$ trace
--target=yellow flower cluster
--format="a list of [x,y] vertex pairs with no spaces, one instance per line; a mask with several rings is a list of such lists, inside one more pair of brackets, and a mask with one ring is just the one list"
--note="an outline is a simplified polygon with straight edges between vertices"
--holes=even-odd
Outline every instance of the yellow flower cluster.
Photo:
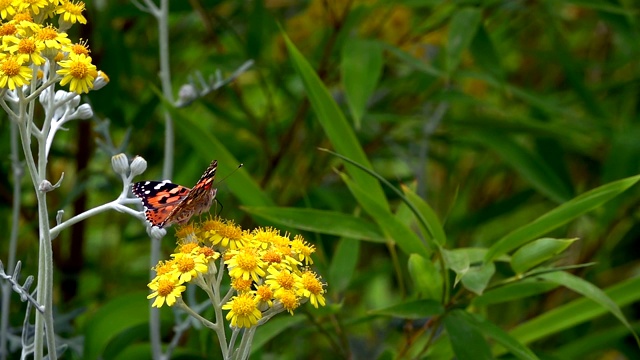
[[[148,286],[154,291],[147,298],[156,298],[152,306],[159,307],[166,303],[170,306],[175,304],[178,298],[185,289],[184,283],[192,282],[208,291],[219,292],[220,281],[216,279],[217,269],[226,267],[230,278],[230,292],[223,298],[227,301],[220,308],[229,311],[226,317],[234,327],[251,327],[256,325],[264,313],[278,307],[291,313],[304,302],[309,301],[314,307],[325,306],[324,285],[318,275],[306,267],[312,264],[311,254],[315,251],[315,246],[308,244],[299,234],[293,238],[281,235],[279,231],[273,228],[258,228],[252,231],[244,230],[232,222],[215,218],[187,225],[177,230],[178,250],[169,261],[159,263],[155,269],[157,275]],[[220,265],[216,266],[215,261],[220,257]]]
[[[86,19],[82,13],[85,9],[85,5],[82,1],[62,0],[0,0],[0,89],[5,88],[12,90],[28,84],[33,80],[40,80],[44,73],[44,65],[49,64],[48,70],[52,78],[56,76],[62,86],[70,84],[70,90],[77,93],[86,93],[92,88],[95,79],[101,75],[108,82],[108,77],[98,72],[89,55],[90,51],[86,42],[72,44],[65,31],[72,25],[76,23],[86,24]],[[58,16],[58,28],[46,22]]]

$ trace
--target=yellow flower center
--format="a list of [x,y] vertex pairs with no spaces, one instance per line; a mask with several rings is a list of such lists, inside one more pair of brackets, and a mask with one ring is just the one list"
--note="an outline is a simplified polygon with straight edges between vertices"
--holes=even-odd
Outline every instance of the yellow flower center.
[[11,6],[13,1],[14,0],[0,0],[0,9],[5,9]]
[[280,263],[282,260],[282,255],[277,251],[273,249],[269,249],[263,256],[263,260],[268,263]]
[[69,72],[72,77],[79,79],[83,79],[89,74],[89,70],[87,65],[83,62],[79,61],[76,61],[71,64]]
[[264,300],[268,300],[272,298],[273,294],[271,290],[268,286],[264,285],[262,285],[257,288],[256,293],[260,299]]
[[27,38],[25,38],[20,41],[18,45],[18,53],[25,54],[32,54],[36,52],[37,48],[36,49],[36,44],[34,40]]
[[251,279],[245,280],[241,278],[236,278],[238,279],[234,279],[232,283],[232,287],[241,292],[250,290],[251,288],[252,283],[253,283]]
[[183,273],[186,273],[193,270],[195,267],[195,262],[192,257],[185,256],[178,259],[176,261],[176,266],[179,271]]
[[58,34],[56,30],[51,27],[46,27],[41,30],[37,35],[37,39],[45,41],[46,40],[53,40],[57,38]]
[[286,289],[291,289],[294,287],[295,283],[295,279],[292,274],[286,271],[281,271],[279,275],[278,275],[276,279],[279,285]]
[[172,271],[174,269],[172,268],[173,262],[171,261],[167,261],[158,264],[155,269],[156,271],[156,275],[159,276],[163,275]]
[[191,253],[191,251],[197,247],[199,246],[195,243],[189,243],[182,245],[180,248],[180,252],[183,253],[187,254]]
[[33,18],[31,16],[28,12],[17,13],[13,18],[13,20],[18,23],[22,21],[26,21],[33,22]]
[[10,23],[7,23],[0,26],[0,36],[11,35],[15,34],[17,30],[14,24]]
[[322,293],[322,285],[312,274],[306,273],[302,276],[302,283],[304,288],[308,290],[313,294],[318,294]]
[[165,279],[161,279],[158,283],[158,295],[164,297],[168,296],[174,289],[174,282],[170,280]]
[[212,248],[205,246],[200,248],[199,253],[205,255],[205,258],[215,257],[216,256],[216,252]]
[[5,74],[10,77],[17,76],[20,72],[21,65],[13,59],[11,58],[7,58],[0,66],[0,70]]
[[241,251],[243,252],[239,252],[236,256],[236,261],[238,265],[238,267],[244,270],[252,270],[256,268],[257,266],[257,260],[255,254],[252,253],[248,251]]
[[284,308],[290,311],[298,307],[299,303],[297,298],[293,292],[287,291],[286,292],[282,292],[279,298],[280,302],[283,304]]
[[85,8],[85,4],[80,2],[73,3],[70,1],[64,3],[63,7],[65,11],[73,15],[79,15],[83,12]]
[[247,316],[251,314],[256,307],[255,300],[249,297],[243,296],[234,298],[232,306],[231,311],[240,316]]
[[223,238],[227,238],[235,240],[240,239],[242,234],[242,230],[238,227],[233,224],[224,224],[226,225],[220,227],[217,231]]

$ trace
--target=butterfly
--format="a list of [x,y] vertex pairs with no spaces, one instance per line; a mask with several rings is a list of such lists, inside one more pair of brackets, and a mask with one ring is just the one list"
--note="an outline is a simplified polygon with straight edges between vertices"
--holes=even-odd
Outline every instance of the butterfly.
[[194,215],[198,215],[209,210],[216,195],[217,189],[212,187],[217,167],[217,160],[213,160],[199,180],[192,189],[173,183],[168,180],[160,181],[145,181],[137,182],[132,185],[132,191],[135,196],[141,199],[144,206],[146,219],[154,226],[161,228],[175,224],[184,224]]

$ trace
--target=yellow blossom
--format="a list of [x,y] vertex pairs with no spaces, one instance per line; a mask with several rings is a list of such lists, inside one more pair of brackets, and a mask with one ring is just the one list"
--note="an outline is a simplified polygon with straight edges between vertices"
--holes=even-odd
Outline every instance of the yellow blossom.
[[16,14],[16,4],[15,0],[0,0],[0,18],[5,19]]
[[205,230],[203,237],[214,245],[222,246],[222,248],[236,250],[246,242],[242,238],[243,233],[241,228],[231,221],[223,222],[217,219],[214,219],[204,225],[210,230]]
[[304,261],[306,265],[314,264],[310,256],[310,255],[315,252],[315,247],[309,244],[305,241],[301,235],[296,235],[294,239],[291,243],[291,248],[295,255],[299,261]]
[[32,77],[32,71],[28,66],[23,66],[23,62],[15,56],[8,56],[0,62],[0,88],[8,88],[13,91],[17,88],[28,84]]
[[257,324],[258,320],[262,318],[262,313],[257,308],[258,301],[255,298],[251,292],[247,292],[234,297],[226,304],[222,306],[222,310],[230,310],[226,317],[226,319],[231,321],[231,326],[242,328],[249,328]]
[[45,47],[42,42],[30,37],[19,39],[14,36],[5,36],[3,39],[3,44],[6,51],[17,55],[20,61],[26,63],[30,61],[39,66],[43,64],[46,60],[39,54]]
[[19,11],[27,10],[31,11],[34,15],[37,15],[41,12],[39,11],[49,5],[49,4],[47,0],[21,0],[20,3],[19,7]]
[[183,282],[189,282],[192,278],[196,277],[200,273],[207,273],[208,268],[205,262],[204,255],[200,254],[193,254],[177,253],[172,255],[174,258],[174,268],[179,275],[179,279]]
[[152,281],[148,286],[151,290],[155,290],[147,297],[149,299],[156,298],[152,305],[154,307],[161,307],[165,302],[169,307],[175,304],[177,298],[181,296],[181,293],[185,291],[186,287],[179,282],[169,277],[159,277],[156,281]]
[[82,24],[86,24],[87,22],[86,18],[81,14],[85,9],[85,5],[82,1],[78,1],[62,0],[62,4],[58,8],[56,12],[58,14],[62,14],[61,17],[64,21],[75,24],[77,22]]
[[57,73],[64,76],[60,83],[61,87],[71,82],[70,90],[79,94],[88,92],[93,86],[93,82],[97,74],[96,66],[91,63],[91,57],[88,57],[82,54],[78,55],[71,53],[68,60],[63,60],[57,63],[62,67]]
[[278,269],[273,266],[268,268],[268,273],[265,283],[274,291],[276,295],[282,290],[293,291],[301,294],[301,290],[299,290],[301,286],[300,282],[301,282],[300,276],[292,272],[287,269]]
[[276,293],[275,297],[283,306],[289,313],[293,315],[293,310],[295,310],[300,304],[299,298],[294,291],[290,290],[284,290],[284,289]]
[[315,273],[311,271],[305,271],[301,276],[301,282],[303,290],[303,296],[309,298],[312,305],[316,308],[318,308],[318,304],[325,307],[325,300],[323,295],[325,291],[322,284]]
[[231,257],[224,261],[229,266],[229,275],[233,278],[240,278],[247,279],[252,278],[255,282],[259,282],[261,277],[265,277],[265,271],[263,270],[264,262],[259,257],[256,249],[246,247],[239,250],[230,250],[226,252]]

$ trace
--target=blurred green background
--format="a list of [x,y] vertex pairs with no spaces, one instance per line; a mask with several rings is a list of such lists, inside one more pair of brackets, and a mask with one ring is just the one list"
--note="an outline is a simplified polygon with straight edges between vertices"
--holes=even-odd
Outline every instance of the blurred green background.
[[[393,358],[413,341],[419,341],[425,318],[412,321],[374,315],[370,311],[418,297],[407,276],[407,254],[399,253],[399,272],[387,245],[284,227],[272,218],[256,215],[255,206],[277,206],[328,210],[368,218],[334,169],[344,170],[342,161],[316,148],[333,148],[307,96],[303,82],[293,66],[279,26],[310,63],[348,121],[375,171],[396,186],[409,185],[429,203],[445,226],[449,248],[488,247],[504,235],[574,197],[606,183],[640,173],[640,4],[633,0],[516,1],[347,1],[290,1],[284,0],[226,1],[171,1],[170,44],[174,93],[199,71],[206,77],[220,70],[226,77],[250,58],[256,64],[231,84],[183,108],[170,110],[176,126],[174,181],[191,187],[212,159],[221,161],[217,179],[222,179],[241,163],[245,166],[218,185],[218,198],[224,205],[222,216],[249,228],[267,224],[300,234],[318,247],[315,267],[327,282],[328,307],[317,311],[307,305],[293,318],[284,313],[275,318],[278,335],[256,346],[255,357],[286,359],[342,357],[364,358]],[[99,120],[73,124],[55,141],[50,161],[51,180],[66,172],[62,188],[48,195],[52,215],[58,209],[74,214],[116,198],[122,186],[112,169],[102,130],[108,118],[111,140],[130,156],[142,155],[150,166],[137,180],[160,179],[164,146],[163,100],[159,97],[157,24],[151,16],[138,10],[130,1],[86,1],[88,25],[74,28],[70,37],[88,39],[95,64],[111,78],[108,86],[86,96]],[[55,238],[57,312],[75,317],[56,330],[66,337],[87,336],[85,345],[102,348],[104,358],[127,358],[127,351],[147,343],[147,289],[150,245],[143,224],[114,211],[92,218]],[[640,275],[639,215],[640,189],[636,186],[604,205],[547,235],[562,238],[580,238],[557,260],[564,265],[596,262],[591,266],[573,272],[604,290]],[[542,359],[639,359],[640,352],[628,330],[613,315],[601,312],[527,344]],[[580,297],[561,287],[495,305],[478,306],[475,310],[506,331]],[[37,213],[31,189],[24,190],[19,253],[25,274],[34,269],[37,256]],[[207,329],[192,329],[183,336],[176,358],[219,358]],[[9,157],[2,159],[1,212],[9,226],[11,190]],[[622,311],[637,330],[640,311],[638,297],[632,294]],[[8,121],[0,122],[2,153],[9,154]],[[384,188],[393,212],[401,203],[396,194]],[[162,245],[167,255],[174,247],[171,228]],[[170,340],[172,317],[167,311],[162,331]],[[248,175],[256,188],[244,188],[235,182]],[[22,324],[20,305],[15,301],[14,326]],[[336,338],[343,352],[337,354],[328,337]],[[508,276],[509,269],[497,265],[496,274]],[[0,247],[3,260],[7,249]]]

